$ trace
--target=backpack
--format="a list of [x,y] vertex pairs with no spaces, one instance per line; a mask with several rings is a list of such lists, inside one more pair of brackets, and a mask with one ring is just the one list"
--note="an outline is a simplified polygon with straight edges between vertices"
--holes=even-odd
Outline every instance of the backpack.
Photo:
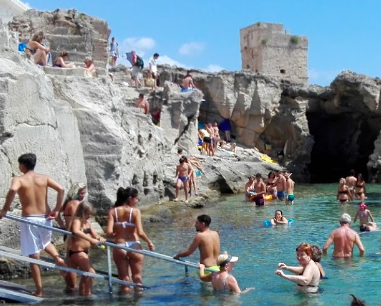
[[144,68],[144,63],[143,59],[139,56],[137,54],[137,60],[135,66],[136,66],[142,69]]

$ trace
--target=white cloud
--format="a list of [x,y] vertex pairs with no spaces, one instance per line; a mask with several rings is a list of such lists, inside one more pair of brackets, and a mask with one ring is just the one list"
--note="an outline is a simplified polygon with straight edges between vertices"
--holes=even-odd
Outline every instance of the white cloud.
[[156,44],[155,40],[151,38],[145,37],[137,38],[133,37],[131,38],[127,38],[123,40],[123,41],[119,46],[119,52],[124,54],[133,50],[140,56],[145,56],[148,51],[152,51],[154,48]]
[[205,71],[214,73],[215,72],[219,72],[223,70],[224,70],[224,68],[218,65],[212,64],[209,65],[204,69]]
[[311,70],[308,70],[309,79],[309,83],[314,84],[325,86],[329,85],[334,79],[342,70],[322,71],[314,69],[309,69]]
[[186,66],[186,65],[179,62],[165,55],[160,55],[160,56],[157,61],[157,63],[161,65],[166,64],[170,65],[171,66],[175,66],[179,67],[188,68],[190,68]]
[[204,43],[192,42],[188,42],[190,43],[186,43],[180,46],[179,51],[180,54],[183,55],[193,55],[203,53],[201,52],[205,49],[205,45]]

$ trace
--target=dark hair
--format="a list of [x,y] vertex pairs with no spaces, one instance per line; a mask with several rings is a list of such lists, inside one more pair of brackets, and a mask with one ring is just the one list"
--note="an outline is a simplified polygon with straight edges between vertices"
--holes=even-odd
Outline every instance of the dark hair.
[[270,171],[268,175],[268,178],[272,177],[270,176],[275,176],[275,175],[274,171]]
[[128,203],[128,199],[131,198],[136,198],[138,195],[138,190],[134,188],[130,187],[125,188],[121,187],[117,190],[117,199],[115,203],[115,207],[121,206],[122,205],[126,203]]
[[361,180],[362,181],[364,181],[364,178],[362,174],[360,172],[357,176],[357,178]]
[[311,245],[312,254],[311,259],[316,262],[320,262],[322,256],[322,252],[320,248],[316,245]]
[[280,212],[282,217],[283,217],[283,213],[282,210],[278,210],[280,209],[276,210],[275,212],[279,211]]
[[187,76],[191,74],[193,72],[190,70],[187,71]]
[[183,151],[180,147],[177,152],[179,153],[177,154],[181,154]]
[[353,299],[351,303],[351,306],[366,306],[365,302],[356,298],[353,294],[349,294],[351,295]]
[[355,176],[355,170],[351,169],[353,170],[350,170],[349,175],[354,176]]
[[129,196],[130,192],[130,187],[127,187],[125,190],[123,187],[119,187],[117,191],[116,201],[114,205],[117,207],[123,205],[127,200]]
[[159,54],[158,53],[154,53],[153,57],[154,56],[155,58],[155,56],[159,57]]
[[25,166],[28,170],[34,170],[36,163],[36,159],[37,159],[35,154],[31,153],[25,153],[27,154],[22,154],[18,159],[19,164],[21,164]]
[[185,162],[185,158],[183,155],[179,160],[179,162],[180,164]]
[[261,174],[259,173],[258,173],[254,176],[257,178],[262,178]]
[[139,96],[139,98],[144,98],[144,94],[140,93]]
[[112,37],[112,40],[116,39],[114,38],[116,37]]
[[197,217],[197,220],[200,222],[205,223],[205,224],[208,228],[211,222],[211,220],[210,216],[206,215],[201,215]]

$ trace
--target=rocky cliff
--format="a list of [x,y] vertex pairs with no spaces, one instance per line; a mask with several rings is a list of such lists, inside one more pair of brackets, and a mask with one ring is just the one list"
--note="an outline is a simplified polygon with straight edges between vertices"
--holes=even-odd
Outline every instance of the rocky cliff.
[[[199,120],[202,123],[217,121],[227,118],[231,120],[236,141],[248,147],[255,147],[275,158],[283,149],[285,156],[281,163],[290,170],[296,180],[304,182],[337,182],[340,177],[346,176],[351,168],[371,179],[380,181],[380,127],[381,119],[379,107],[381,86],[379,80],[347,71],[343,72],[327,87],[312,85],[306,86],[296,85],[284,80],[278,81],[261,75],[244,72],[224,72],[212,74],[196,70],[193,73],[196,86],[202,90],[206,101],[201,105]],[[161,81],[179,82],[186,73],[184,69],[162,66]]]

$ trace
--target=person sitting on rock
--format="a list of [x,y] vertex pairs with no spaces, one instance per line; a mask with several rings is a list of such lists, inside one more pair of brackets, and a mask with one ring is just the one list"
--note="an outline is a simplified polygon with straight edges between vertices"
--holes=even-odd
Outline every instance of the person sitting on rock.
[[186,76],[182,79],[180,87],[181,87],[181,92],[186,92],[193,91],[197,88],[196,87],[193,82],[192,73],[190,70],[188,70]]
[[25,48],[25,53],[29,58],[33,59],[34,63],[42,66],[46,66],[50,55],[50,49],[42,45],[41,43],[44,37],[43,33],[39,31],[39,33],[33,35],[31,39],[27,44]]
[[66,51],[62,51],[61,53],[60,51],[60,55],[55,61],[53,67],[66,68],[75,68],[75,67],[74,63],[70,63],[64,62],[68,60],[68,52]]
[[96,77],[96,69],[93,63],[93,59],[89,56],[86,56],[84,60],[85,75],[91,77]]

